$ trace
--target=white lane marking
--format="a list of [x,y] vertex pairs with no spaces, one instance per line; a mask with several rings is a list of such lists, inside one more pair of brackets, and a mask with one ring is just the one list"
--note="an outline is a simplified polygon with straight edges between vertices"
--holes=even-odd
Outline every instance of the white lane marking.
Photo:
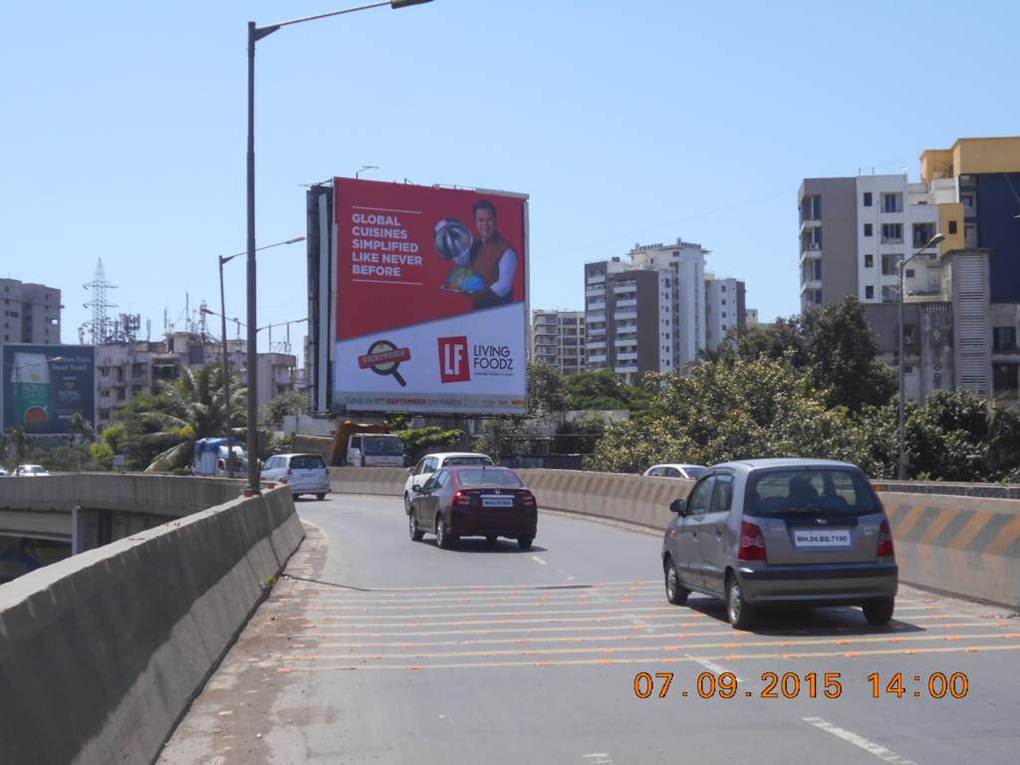
[[569,581],[574,581],[575,577],[562,570],[557,570],[557,573],[561,574],[563,576]]
[[721,666],[710,660],[701,658],[688,653],[683,654],[696,663],[718,676],[726,672],[729,672],[735,676],[738,683],[743,684],[747,681]]
[[908,760],[896,754],[887,748],[860,735],[834,725],[821,718],[815,717],[803,717],[803,721],[835,736],[868,752],[881,760],[899,765],[917,765],[914,761]]
[[614,762],[608,753],[593,753],[589,754],[584,754],[584,759],[588,760],[595,765],[614,765]]
[[530,558],[537,563],[544,566],[549,564],[544,560],[536,555],[531,555]]

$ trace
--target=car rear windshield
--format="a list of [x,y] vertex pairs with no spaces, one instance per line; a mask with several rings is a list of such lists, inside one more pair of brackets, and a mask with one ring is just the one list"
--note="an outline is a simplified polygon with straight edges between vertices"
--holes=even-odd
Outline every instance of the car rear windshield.
[[401,439],[393,437],[373,437],[369,436],[364,438],[364,450],[365,454],[373,455],[394,456],[402,456],[404,453],[404,445]]
[[449,457],[444,460],[444,466],[479,465],[493,465],[492,461],[487,457],[479,456],[465,456],[463,457]]
[[465,469],[457,471],[457,477],[460,484],[465,487],[475,487],[488,486],[517,488],[522,487],[523,483],[513,471],[505,468],[493,468],[491,469]]
[[748,513],[754,515],[775,515],[790,512],[809,512],[844,513],[856,515],[877,512],[876,500],[865,478],[861,474],[850,470],[821,468],[804,468],[772,471],[751,477],[748,487],[746,505]]
[[299,455],[291,458],[290,465],[291,469],[324,469],[326,466],[322,458],[317,455]]
[[708,471],[708,469],[703,467],[685,467],[684,470],[690,478],[697,479],[705,475]]

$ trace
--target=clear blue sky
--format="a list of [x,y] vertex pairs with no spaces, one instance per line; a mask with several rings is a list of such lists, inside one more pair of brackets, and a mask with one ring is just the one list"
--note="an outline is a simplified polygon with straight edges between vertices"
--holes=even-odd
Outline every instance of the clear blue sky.
[[[685,238],[710,248],[709,271],[746,280],[749,302],[766,320],[798,311],[796,191],[803,176],[854,175],[859,169],[916,174],[921,149],[948,146],[958,137],[1020,133],[1017,73],[1020,4],[901,2],[688,3],[671,0],[439,1],[398,11],[380,9],[286,29],[260,42],[257,63],[257,233],[260,246],[305,232],[303,185],[377,164],[376,179],[509,189],[531,194],[532,307],[582,307],[582,263],[628,252],[631,245]],[[96,260],[102,256],[119,309],[149,316],[158,337],[165,307],[173,319],[184,314],[185,292],[218,308],[215,255],[244,249],[246,20],[267,23],[343,7],[345,2],[62,2],[7,4],[0,56],[0,276],[42,282],[63,289],[65,341],[75,342]],[[307,310],[303,245],[271,250],[259,259],[259,324],[301,318]],[[228,266],[228,315],[243,317],[244,269],[241,258]]]

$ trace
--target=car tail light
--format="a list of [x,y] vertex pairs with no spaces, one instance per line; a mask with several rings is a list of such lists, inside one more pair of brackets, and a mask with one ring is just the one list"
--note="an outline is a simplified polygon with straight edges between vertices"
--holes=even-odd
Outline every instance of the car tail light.
[[878,557],[894,557],[894,548],[891,530],[888,520],[883,520],[880,527],[878,542]]
[[453,495],[452,504],[453,506],[464,507],[470,507],[471,503],[470,496],[461,490],[457,490]]
[[743,560],[759,560],[763,561],[767,560],[765,541],[760,527],[753,523],[746,521],[742,521],[740,531],[740,542],[738,554],[738,559]]
[[526,509],[535,509],[537,506],[537,502],[535,496],[529,491],[525,491],[520,496],[522,506]]

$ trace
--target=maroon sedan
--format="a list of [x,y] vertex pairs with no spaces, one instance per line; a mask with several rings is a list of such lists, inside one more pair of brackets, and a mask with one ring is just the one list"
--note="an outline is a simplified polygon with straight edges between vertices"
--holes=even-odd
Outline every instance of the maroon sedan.
[[532,546],[537,526],[537,503],[535,497],[515,472],[508,468],[484,466],[450,466],[440,470],[421,487],[415,487],[409,515],[409,534],[412,541],[421,541],[425,532],[435,533],[439,547],[447,549],[458,539],[465,536],[484,537],[489,545],[494,545],[500,536],[516,539],[521,549],[526,550]]

